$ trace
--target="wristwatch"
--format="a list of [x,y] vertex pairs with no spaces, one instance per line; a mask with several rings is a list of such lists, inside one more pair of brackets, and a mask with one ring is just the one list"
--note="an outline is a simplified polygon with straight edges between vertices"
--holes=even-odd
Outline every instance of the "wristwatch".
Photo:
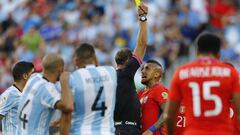
[[148,21],[147,20],[147,18],[144,14],[143,16],[139,16],[139,20],[142,22]]

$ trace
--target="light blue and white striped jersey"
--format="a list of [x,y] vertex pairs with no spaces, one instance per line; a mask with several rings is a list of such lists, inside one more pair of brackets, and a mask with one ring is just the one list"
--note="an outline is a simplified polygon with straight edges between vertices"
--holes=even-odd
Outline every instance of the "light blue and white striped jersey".
[[[55,110],[50,123],[51,125],[57,121],[59,121],[61,118],[61,110],[57,109]],[[59,81],[55,83],[55,86],[58,92],[61,93],[61,86],[60,81]]]
[[50,121],[52,117],[53,116],[55,103],[60,100],[60,93],[57,92],[55,85],[47,80],[40,74],[35,74],[31,76],[31,77],[24,88],[24,91],[22,97],[20,101],[18,112],[18,135],[48,135],[49,133],[49,129]]
[[97,67],[90,65],[83,68],[79,69],[72,73],[70,77],[69,84],[72,90],[74,98],[74,112],[72,118],[71,135],[114,135],[115,130],[114,126],[113,117],[113,113],[114,111],[116,94],[117,78],[116,72],[114,68],[109,66],[101,66]]
[[17,131],[17,114],[19,102],[20,98],[22,94],[18,88],[14,85],[10,87],[5,91],[5,92],[1,94],[0,101],[0,115],[4,116],[4,118],[2,120],[2,130],[4,135],[16,135]]

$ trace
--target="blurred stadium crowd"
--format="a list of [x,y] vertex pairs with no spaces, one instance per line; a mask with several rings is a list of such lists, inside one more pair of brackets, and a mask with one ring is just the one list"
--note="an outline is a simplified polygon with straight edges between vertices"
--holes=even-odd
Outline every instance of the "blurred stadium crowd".
[[[41,58],[46,54],[50,52],[55,52],[62,55],[69,71],[73,71],[72,57],[75,47],[81,42],[88,42],[94,44],[97,51],[96,53],[101,64],[106,64],[113,65],[116,51],[120,48],[125,47],[134,48],[137,36],[138,29],[136,15],[137,15],[134,0],[0,0],[0,90],[2,91],[11,85],[13,79],[10,73],[11,67],[16,61],[20,60],[33,61],[37,71],[41,71]],[[224,48],[222,51],[222,59],[234,63],[240,70],[240,14],[239,10],[240,0],[148,0],[149,9],[148,20],[149,31],[148,40],[148,48],[146,54],[145,59],[154,58],[160,61],[164,65],[166,72],[177,64],[180,59],[184,58],[188,59],[193,56],[194,50],[193,44],[196,37],[199,33],[205,30],[215,31],[224,38]]]

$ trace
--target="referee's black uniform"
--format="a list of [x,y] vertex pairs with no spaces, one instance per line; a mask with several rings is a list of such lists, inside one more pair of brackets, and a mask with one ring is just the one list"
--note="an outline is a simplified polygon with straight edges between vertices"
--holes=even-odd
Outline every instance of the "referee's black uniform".
[[134,82],[134,76],[137,70],[140,66],[141,64],[141,60],[137,58],[137,57],[133,55],[129,60],[125,68],[117,70],[118,83],[117,90],[116,105],[115,107],[114,118],[116,130],[116,135],[140,135],[140,106],[141,108],[140,103],[138,99],[136,90]]

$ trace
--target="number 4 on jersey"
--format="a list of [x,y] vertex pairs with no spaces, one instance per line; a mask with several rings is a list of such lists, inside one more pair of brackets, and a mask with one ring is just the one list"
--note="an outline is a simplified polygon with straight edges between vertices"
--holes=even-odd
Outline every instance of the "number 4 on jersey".
[[[25,118],[27,118],[27,114],[22,114],[23,111],[29,103],[30,101],[31,100],[27,100],[27,101],[24,105],[21,111],[20,112],[19,118],[23,123],[23,129],[27,128],[26,127],[26,123],[28,123],[28,120]],[[23,117],[22,118],[22,116],[23,116]]]
[[101,111],[101,116],[104,117],[105,113],[105,111],[107,108],[105,104],[105,101],[103,101],[101,102],[101,106],[98,106],[98,103],[103,91],[103,87],[100,87],[100,88],[97,95],[91,108],[93,112],[94,111]]

